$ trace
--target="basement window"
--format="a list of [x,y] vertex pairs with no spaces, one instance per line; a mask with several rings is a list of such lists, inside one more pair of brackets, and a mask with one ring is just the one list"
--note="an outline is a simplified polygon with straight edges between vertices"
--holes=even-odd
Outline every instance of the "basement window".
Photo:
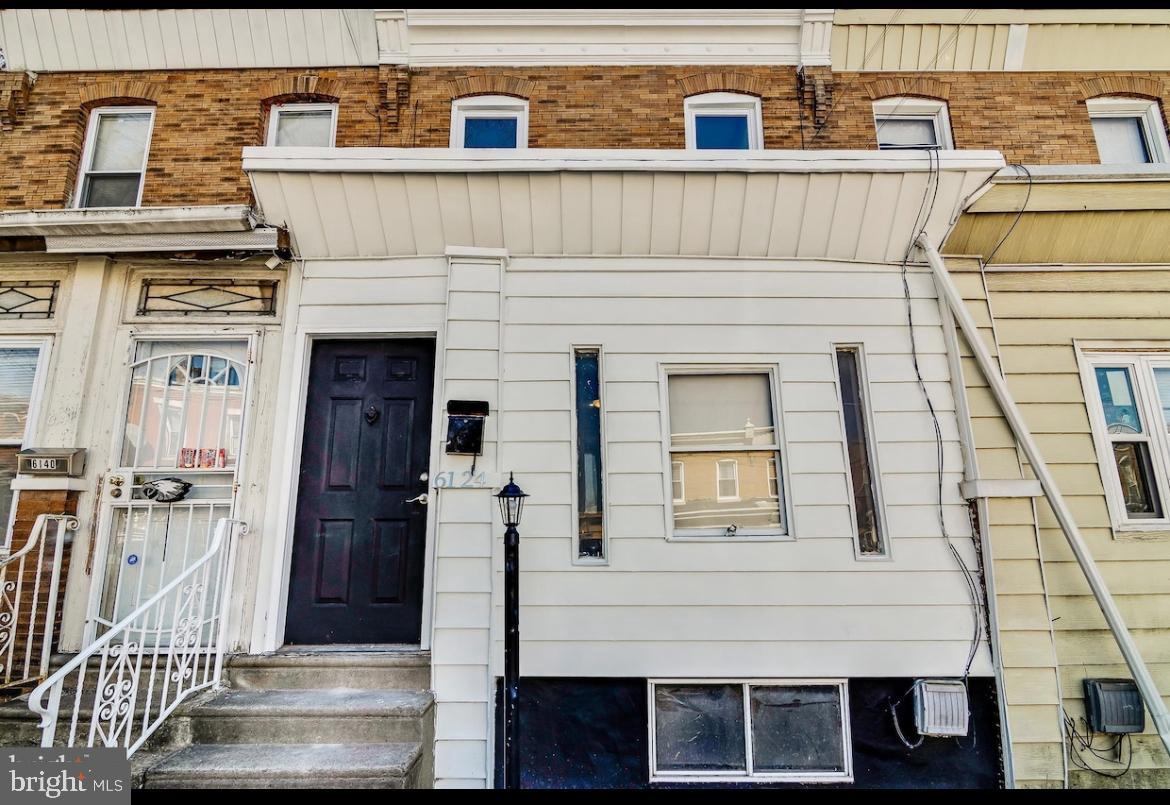
[[1157,163],[1169,161],[1170,153],[1160,108],[1158,102],[1137,98],[1110,98],[1092,98],[1086,102],[1098,149],[1100,163],[1107,164]]
[[148,149],[154,120],[154,109],[149,107],[117,107],[91,110],[85,145],[82,156],[80,178],[76,202],[77,208],[138,207],[141,202]]
[[335,143],[336,127],[338,108],[337,104],[323,103],[275,104],[270,111],[266,145],[281,147],[295,146],[312,147],[333,147]]
[[751,95],[723,92],[713,92],[687,97],[684,103],[686,149],[709,149],[738,150],[761,149],[763,140],[761,118],[760,98]]
[[487,95],[456,99],[452,104],[450,148],[499,149],[526,148],[528,139],[528,100],[510,96]]
[[843,782],[852,779],[846,684],[842,681],[699,681],[651,681],[650,769],[652,781],[701,783],[784,779],[807,782]]
[[779,478],[780,458],[774,388],[775,376],[771,370],[729,369],[692,370],[679,368],[668,371],[666,425],[670,469],[669,487],[674,537],[775,537],[787,534],[783,495]]
[[1087,362],[1083,367],[1083,386],[1091,390],[1089,407],[1103,481],[1116,529],[1130,531],[1167,530],[1170,524],[1166,508],[1170,495],[1170,353],[1136,354],[1118,354],[1086,353]]
[[873,107],[878,148],[882,150],[925,150],[953,149],[953,145],[947,104],[942,101],[907,96],[886,98],[874,102]]

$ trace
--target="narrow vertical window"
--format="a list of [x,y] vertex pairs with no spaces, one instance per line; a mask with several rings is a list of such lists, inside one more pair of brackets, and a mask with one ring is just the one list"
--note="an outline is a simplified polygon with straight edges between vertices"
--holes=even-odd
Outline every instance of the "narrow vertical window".
[[601,395],[599,371],[599,351],[595,349],[579,349],[574,352],[575,374],[575,404],[576,424],[578,529],[577,558],[604,559],[602,439],[601,434]]
[[862,389],[862,375],[859,350],[855,347],[837,347],[836,358],[841,392],[843,416],[850,468],[860,553],[866,556],[884,556],[886,550],[878,513],[875,475]]

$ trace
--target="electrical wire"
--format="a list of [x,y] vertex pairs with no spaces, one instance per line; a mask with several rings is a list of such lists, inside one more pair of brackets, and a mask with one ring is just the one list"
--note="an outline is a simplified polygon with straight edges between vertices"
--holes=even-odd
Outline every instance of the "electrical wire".
[[[1085,724],[1086,733],[1082,734],[1078,729],[1073,718],[1062,707],[1062,715],[1071,750],[1069,756],[1074,765],[1081,769],[1108,779],[1117,779],[1123,777],[1131,770],[1133,758],[1132,737],[1129,733],[1119,734],[1113,744],[1104,748],[1094,747],[1097,735],[1082,717],[1081,721]],[[1123,755],[1122,746],[1128,750],[1125,755],[1124,768],[1117,771],[1111,771],[1093,768],[1079,752],[1087,751],[1094,757],[1105,762],[1121,765]],[[1113,752],[1115,757],[1107,756],[1102,752]]]
[[899,739],[906,748],[912,750],[919,748],[925,742],[925,736],[920,733],[917,741],[912,743],[906,738],[901,727],[897,712],[897,708],[913,690],[913,685],[897,700],[889,703],[890,712],[896,734]]
[[989,265],[996,254],[1018,225],[1029,203],[1034,183],[1033,177],[1029,169],[1023,164],[1014,163],[1008,166],[1023,171],[1027,178],[1027,186],[1024,200],[1011,225],[985,259],[981,261],[983,265]]
[[945,455],[940,420],[926,385],[920,365],[913,313],[912,298],[908,278],[908,264],[918,239],[925,231],[936,202],[941,178],[941,167],[938,154],[932,150],[926,150],[930,166],[923,196],[910,238],[901,263],[901,272],[911,349],[911,356],[917,384],[929,411],[935,436],[937,480],[937,515],[941,535],[958,567],[966,585],[972,608],[973,628],[970,646],[962,677],[965,683],[969,676],[983,632],[983,616],[979,583],[964,559],[955,546],[945,522],[944,489]]

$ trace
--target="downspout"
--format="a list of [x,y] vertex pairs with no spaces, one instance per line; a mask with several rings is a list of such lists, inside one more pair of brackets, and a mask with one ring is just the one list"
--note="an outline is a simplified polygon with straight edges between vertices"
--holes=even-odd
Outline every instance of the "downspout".
[[1137,685],[1166,751],[1170,754],[1170,715],[1119,611],[1079,531],[1078,526],[1044,460],[1003,378],[999,373],[940,255],[926,234],[921,233],[916,243],[925,253],[937,286],[959,325],[993,395],[1040,483],[1046,498],[1087,581]]

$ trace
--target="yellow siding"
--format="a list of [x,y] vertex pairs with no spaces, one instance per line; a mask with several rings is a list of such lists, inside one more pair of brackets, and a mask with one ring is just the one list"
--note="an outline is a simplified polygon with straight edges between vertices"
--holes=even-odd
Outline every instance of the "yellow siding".
[[[1063,784],[1064,775],[1059,712],[1058,668],[1046,594],[1035,512],[1030,498],[990,499],[988,510],[996,614],[1001,656],[1014,777],[1017,787],[1046,787]],[[1008,428],[973,358],[964,357],[963,374],[978,448],[976,456],[980,478],[1011,480],[1029,477]],[[951,258],[948,263],[955,281],[994,356],[1001,358],[983,278],[976,260]],[[971,354],[964,340],[961,348],[965,357]]]
[[[1170,272],[1164,267],[1130,270],[991,269],[986,274],[987,299],[977,293],[979,274],[973,260],[948,261],[973,312],[993,315],[1000,348],[998,355],[1009,385],[1082,530],[1083,535],[1163,694],[1170,692],[1170,533],[1117,535],[1112,528],[1073,346],[1075,340],[1170,341]],[[1030,503],[1014,500],[992,501],[991,531],[1000,626],[1003,633],[1006,695],[1017,784],[1023,787],[1042,786],[1061,777],[1059,712],[1052,698],[1060,681],[1063,708],[1075,719],[1083,716],[1082,679],[1089,677],[1130,675],[1058,525],[1044,499],[1038,499],[1033,519]],[[969,362],[964,364],[966,385],[977,415],[976,442],[982,475],[1000,478],[1011,468],[1002,419],[989,405],[983,379]],[[1170,778],[1170,764],[1151,726],[1133,741],[1133,772],[1112,781],[1070,767],[1070,786],[1162,787]],[[1052,618],[1052,631],[1041,622],[1044,598]],[[1058,675],[1044,661],[1055,646]]]

